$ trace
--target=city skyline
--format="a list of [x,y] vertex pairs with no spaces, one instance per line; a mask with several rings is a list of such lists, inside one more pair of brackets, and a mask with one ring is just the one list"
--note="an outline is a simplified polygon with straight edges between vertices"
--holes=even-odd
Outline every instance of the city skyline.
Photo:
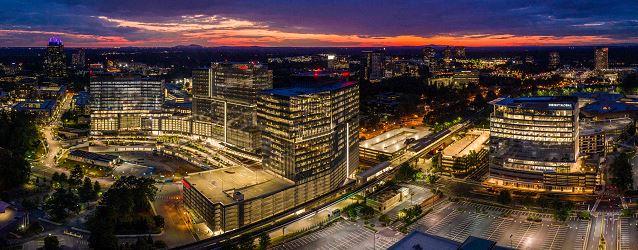
[[131,1],[87,2],[54,0],[29,2],[10,1],[4,5],[6,11],[0,13],[0,46],[44,46],[41,41],[53,35],[58,35],[64,38],[66,47],[116,47],[125,46],[158,47],[195,44],[208,47],[225,46],[304,47],[363,47],[445,45],[474,47],[481,46],[532,46],[637,44],[638,40],[636,13],[638,3],[619,1],[614,2],[566,3],[561,2],[543,3],[502,2],[478,3],[469,3],[461,1],[443,2],[406,2],[399,4],[382,1],[363,5],[355,1],[340,2],[335,4],[305,1],[260,3],[237,1],[223,3],[190,1],[183,2],[155,1],[151,5],[146,1]]

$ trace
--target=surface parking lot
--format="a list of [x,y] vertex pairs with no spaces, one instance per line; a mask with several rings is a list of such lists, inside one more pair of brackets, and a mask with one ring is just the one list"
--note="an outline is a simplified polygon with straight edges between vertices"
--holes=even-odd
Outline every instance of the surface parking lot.
[[[553,221],[551,214],[538,213],[504,208],[462,201],[456,202],[443,201],[435,204],[432,211],[420,219],[415,223],[408,227],[409,231],[418,230],[461,242],[471,235],[496,241],[497,245],[519,249],[584,249],[591,222],[573,217],[563,223]],[[346,221],[340,221],[328,227],[275,247],[275,249],[373,249],[373,242],[374,232],[358,223]],[[404,236],[389,228],[383,230],[376,234],[376,249],[386,249]],[[625,226],[627,233],[622,235],[627,243],[636,231],[635,226]],[[531,222],[526,220],[530,216],[541,218],[542,222]]]
[[[414,227],[419,230],[461,242],[471,235],[496,241],[498,245],[520,249],[583,249],[587,232],[590,222],[571,217],[566,223],[553,222],[551,214],[546,214],[509,209],[461,201],[457,203],[449,203],[420,219]],[[543,222],[530,222],[525,219],[531,215],[541,218]]]
[[376,236],[376,249],[387,249],[403,237],[403,234],[388,230],[386,231],[382,230],[375,234],[372,230],[364,227],[358,223],[342,220],[336,222],[328,227],[322,229],[275,247],[273,249],[281,250],[304,249],[317,249],[321,250],[342,249],[374,249],[375,238]]

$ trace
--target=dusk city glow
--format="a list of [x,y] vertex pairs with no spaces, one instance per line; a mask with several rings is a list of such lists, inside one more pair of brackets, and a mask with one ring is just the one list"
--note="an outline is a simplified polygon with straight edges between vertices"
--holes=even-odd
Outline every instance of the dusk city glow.
[[378,250],[638,250],[638,1],[360,1],[74,0],[4,0],[0,6],[0,249],[51,250],[200,250]]
[[151,47],[196,44],[207,47],[222,46],[297,46],[305,47],[360,46],[420,46],[430,44],[464,46],[528,46],[624,44],[638,42],[636,13],[638,3],[631,1],[590,1],[584,2],[556,1],[403,1],[396,3],[392,1],[252,1],[148,0],[126,1],[72,1],[56,0],[14,1],[4,1],[0,17],[0,46],[39,46],[42,39],[54,34],[65,36],[68,47],[109,47],[138,46]]

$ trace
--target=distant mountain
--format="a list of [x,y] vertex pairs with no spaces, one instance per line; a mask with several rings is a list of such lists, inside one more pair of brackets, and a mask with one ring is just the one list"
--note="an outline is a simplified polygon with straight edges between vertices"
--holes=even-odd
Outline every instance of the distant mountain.
[[180,49],[199,49],[206,48],[200,45],[195,44],[191,44],[189,45],[178,45],[173,47],[173,48]]

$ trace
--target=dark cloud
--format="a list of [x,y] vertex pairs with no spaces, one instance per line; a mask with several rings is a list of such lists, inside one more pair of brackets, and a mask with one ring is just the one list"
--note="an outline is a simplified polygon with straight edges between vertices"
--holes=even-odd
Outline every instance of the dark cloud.
[[[185,15],[215,15],[257,22],[276,30],[300,33],[354,35],[371,37],[409,35],[419,36],[452,35],[512,34],[518,36],[600,36],[620,40],[638,37],[638,1],[529,1],[493,0],[487,1],[449,0],[445,1],[345,0],[338,1],[280,0],[235,0],[231,1],[203,0],[67,0],[32,1],[9,0],[0,13],[0,29],[22,29],[98,35],[103,36],[121,36],[133,41],[148,39],[158,39],[166,35],[130,27],[124,28],[97,19],[98,16],[143,22],[172,22]],[[311,44],[309,40],[301,44]]]

